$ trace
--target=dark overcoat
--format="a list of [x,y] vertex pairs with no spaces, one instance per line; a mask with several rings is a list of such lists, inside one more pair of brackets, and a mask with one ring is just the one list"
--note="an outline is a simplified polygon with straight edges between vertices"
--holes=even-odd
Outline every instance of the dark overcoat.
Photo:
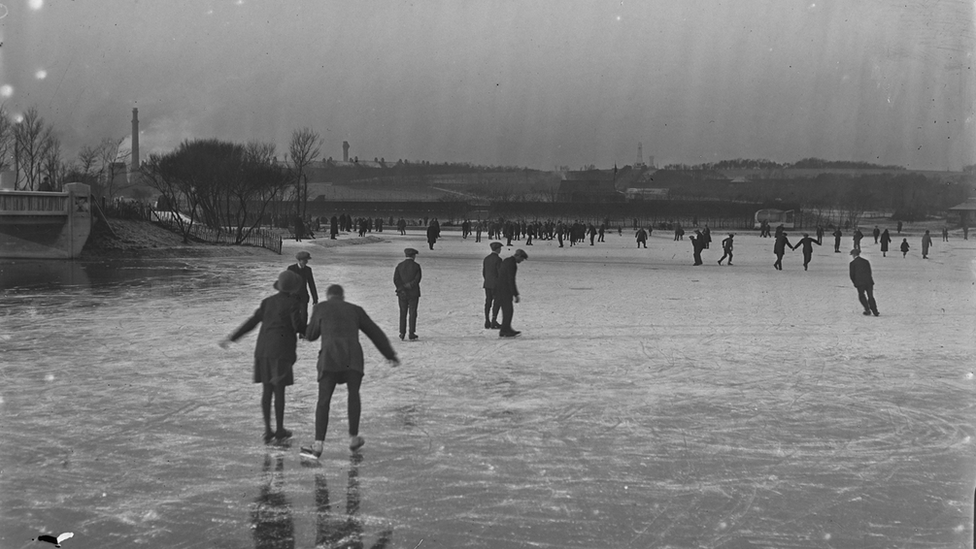
[[502,259],[499,254],[493,252],[484,258],[483,263],[483,277],[484,279],[483,288],[488,289],[495,289],[498,277],[498,270],[502,263]]
[[306,327],[301,314],[302,304],[296,296],[280,292],[263,300],[253,315],[229,337],[231,341],[236,341],[261,324],[255,348],[255,371],[254,382],[259,382],[292,384],[290,367],[296,360],[297,334],[305,332]]
[[421,296],[420,285],[422,274],[421,266],[412,259],[405,259],[396,266],[393,279],[397,295],[402,297],[411,298],[418,298]]
[[516,284],[516,276],[518,267],[515,257],[511,256],[502,261],[498,271],[498,276],[495,286],[495,295],[500,298],[511,298],[519,295]]
[[850,263],[850,277],[854,286],[859,288],[873,286],[874,282],[872,276],[871,267],[869,261],[861,257],[855,257]]

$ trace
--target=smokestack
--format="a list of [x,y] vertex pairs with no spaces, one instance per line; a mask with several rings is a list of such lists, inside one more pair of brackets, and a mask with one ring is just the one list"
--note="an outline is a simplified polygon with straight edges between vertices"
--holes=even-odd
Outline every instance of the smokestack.
[[131,147],[131,171],[135,172],[140,169],[139,146],[139,133],[138,110],[137,108],[133,108]]
[[349,159],[349,149],[350,145],[349,145],[348,141],[344,141],[342,145],[343,151],[343,161],[348,163]]

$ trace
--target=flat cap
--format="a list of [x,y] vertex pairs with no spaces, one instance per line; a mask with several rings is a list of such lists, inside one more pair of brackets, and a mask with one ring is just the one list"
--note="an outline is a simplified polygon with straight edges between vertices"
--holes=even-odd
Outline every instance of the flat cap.
[[404,248],[404,253],[406,257],[411,257],[415,256],[419,253],[417,249],[411,248]]

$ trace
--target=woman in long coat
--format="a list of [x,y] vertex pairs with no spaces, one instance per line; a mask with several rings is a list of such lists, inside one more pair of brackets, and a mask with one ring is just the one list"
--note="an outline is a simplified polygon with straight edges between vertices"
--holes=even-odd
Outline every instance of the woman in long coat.
[[883,257],[886,257],[886,253],[889,249],[889,245],[892,240],[889,233],[888,229],[885,229],[882,233],[880,238],[881,250],[883,253]]
[[[297,295],[303,284],[303,278],[292,270],[280,273],[274,287],[279,292],[264,299],[253,315],[231,335],[220,342],[220,346],[226,349],[230,342],[236,341],[261,324],[256,344],[253,381],[264,385],[261,403],[265,428],[264,441],[269,444],[273,439],[280,443],[293,434],[283,426],[285,402],[285,387],[294,383],[293,366],[297,359],[297,335],[304,333],[306,327],[301,310],[302,304]],[[270,424],[271,396],[274,395],[276,430],[272,430]]]

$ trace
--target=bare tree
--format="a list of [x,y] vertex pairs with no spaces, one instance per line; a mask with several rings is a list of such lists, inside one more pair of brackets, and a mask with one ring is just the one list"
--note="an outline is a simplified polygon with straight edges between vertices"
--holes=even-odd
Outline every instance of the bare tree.
[[304,219],[307,210],[308,194],[308,178],[307,167],[318,158],[320,154],[321,139],[319,134],[306,127],[293,132],[289,147],[289,151],[295,182],[296,215]]
[[94,147],[87,145],[82,148],[78,154],[78,162],[79,160],[78,170],[84,177],[87,183],[88,178],[98,173],[96,169],[96,165],[101,155],[101,144]]
[[18,122],[14,124],[13,134],[15,145],[15,161],[19,169],[18,179],[23,174],[23,184],[14,187],[28,190],[37,189],[42,171],[42,163],[53,136],[53,131],[51,127],[46,125],[43,118],[39,114],[36,107],[30,107],[22,116]]
[[60,190],[63,183],[63,178],[68,169],[62,161],[61,156],[61,146],[60,139],[52,134],[48,138],[48,142],[42,160],[42,166],[41,166],[43,177],[49,180],[50,190]]

